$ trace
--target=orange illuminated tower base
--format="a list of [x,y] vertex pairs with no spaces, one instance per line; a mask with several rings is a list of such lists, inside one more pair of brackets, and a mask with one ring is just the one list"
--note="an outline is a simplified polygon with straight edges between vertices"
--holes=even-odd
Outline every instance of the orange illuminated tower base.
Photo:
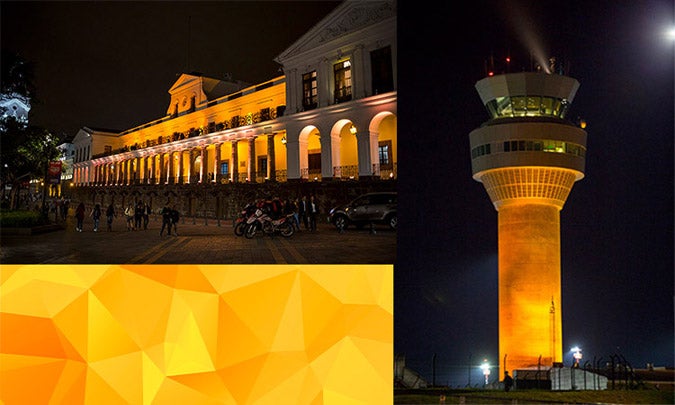
[[536,367],[549,367],[562,359],[562,324],[560,311],[561,293],[560,264],[560,231],[559,208],[554,205],[536,204],[510,204],[499,208],[498,217],[499,249],[499,344],[501,375],[503,371]]

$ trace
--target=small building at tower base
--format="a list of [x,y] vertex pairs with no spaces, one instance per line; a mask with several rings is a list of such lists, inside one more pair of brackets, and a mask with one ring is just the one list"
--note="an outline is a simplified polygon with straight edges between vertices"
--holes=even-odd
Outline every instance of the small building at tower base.
[[542,368],[520,369],[513,370],[514,384],[515,389],[549,389],[553,391],[588,390],[606,390],[608,385],[608,377],[579,368],[549,367]]

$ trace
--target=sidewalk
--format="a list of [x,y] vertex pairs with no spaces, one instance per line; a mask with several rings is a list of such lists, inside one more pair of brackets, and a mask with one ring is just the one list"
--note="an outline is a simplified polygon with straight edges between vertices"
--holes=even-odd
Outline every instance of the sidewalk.
[[2,234],[0,241],[0,263],[5,264],[394,264],[396,256],[396,232],[379,226],[373,234],[368,228],[361,230],[350,228],[340,234],[331,224],[319,223],[316,232],[301,230],[288,239],[280,236],[257,236],[251,240],[234,235],[231,221],[220,221],[220,227],[215,219],[193,218],[189,217],[181,219],[178,228],[178,236],[160,236],[161,222],[158,215],[152,217],[147,230],[127,231],[125,220],[121,216],[115,219],[112,232],[106,231],[106,223],[102,221],[98,232],[94,232],[91,218],[85,218],[83,232],[76,232],[74,218],[70,217],[66,220],[65,229],[35,235],[17,234]]

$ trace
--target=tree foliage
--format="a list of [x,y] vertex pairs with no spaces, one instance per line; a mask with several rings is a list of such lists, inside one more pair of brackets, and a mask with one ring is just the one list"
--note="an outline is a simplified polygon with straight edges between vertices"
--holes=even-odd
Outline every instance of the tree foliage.
[[[58,146],[62,141],[51,134],[47,129],[29,124],[27,120],[19,119],[0,110],[0,177],[3,194],[6,185],[11,184],[11,208],[14,208],[16,193],[22,183],[34,179],[41,179],[45,177],[49,161],[56,159],[59,155]],[[18,97],[31,104],[35,93],[33,82],[33,65],[25,61],[16,54],[2,50],[2,70],[0,99],[5,100]]]

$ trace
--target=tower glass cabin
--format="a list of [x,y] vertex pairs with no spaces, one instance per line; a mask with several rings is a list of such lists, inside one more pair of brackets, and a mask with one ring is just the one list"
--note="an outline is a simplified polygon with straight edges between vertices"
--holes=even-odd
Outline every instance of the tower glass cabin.
[[507,371],[539,367],[546,368],[562,360],[561,279],[560,248],[560,213],[574,183],[584,177],[587,134],[585,130],[564,118],[579,87],[578,81],[567,76],[537,72],[520,72],[487,77],[477,82],[475,86],[490,118],[470,134],[473,179],[483,184],[498,214],[498,249],[499,337],[500,377]]

